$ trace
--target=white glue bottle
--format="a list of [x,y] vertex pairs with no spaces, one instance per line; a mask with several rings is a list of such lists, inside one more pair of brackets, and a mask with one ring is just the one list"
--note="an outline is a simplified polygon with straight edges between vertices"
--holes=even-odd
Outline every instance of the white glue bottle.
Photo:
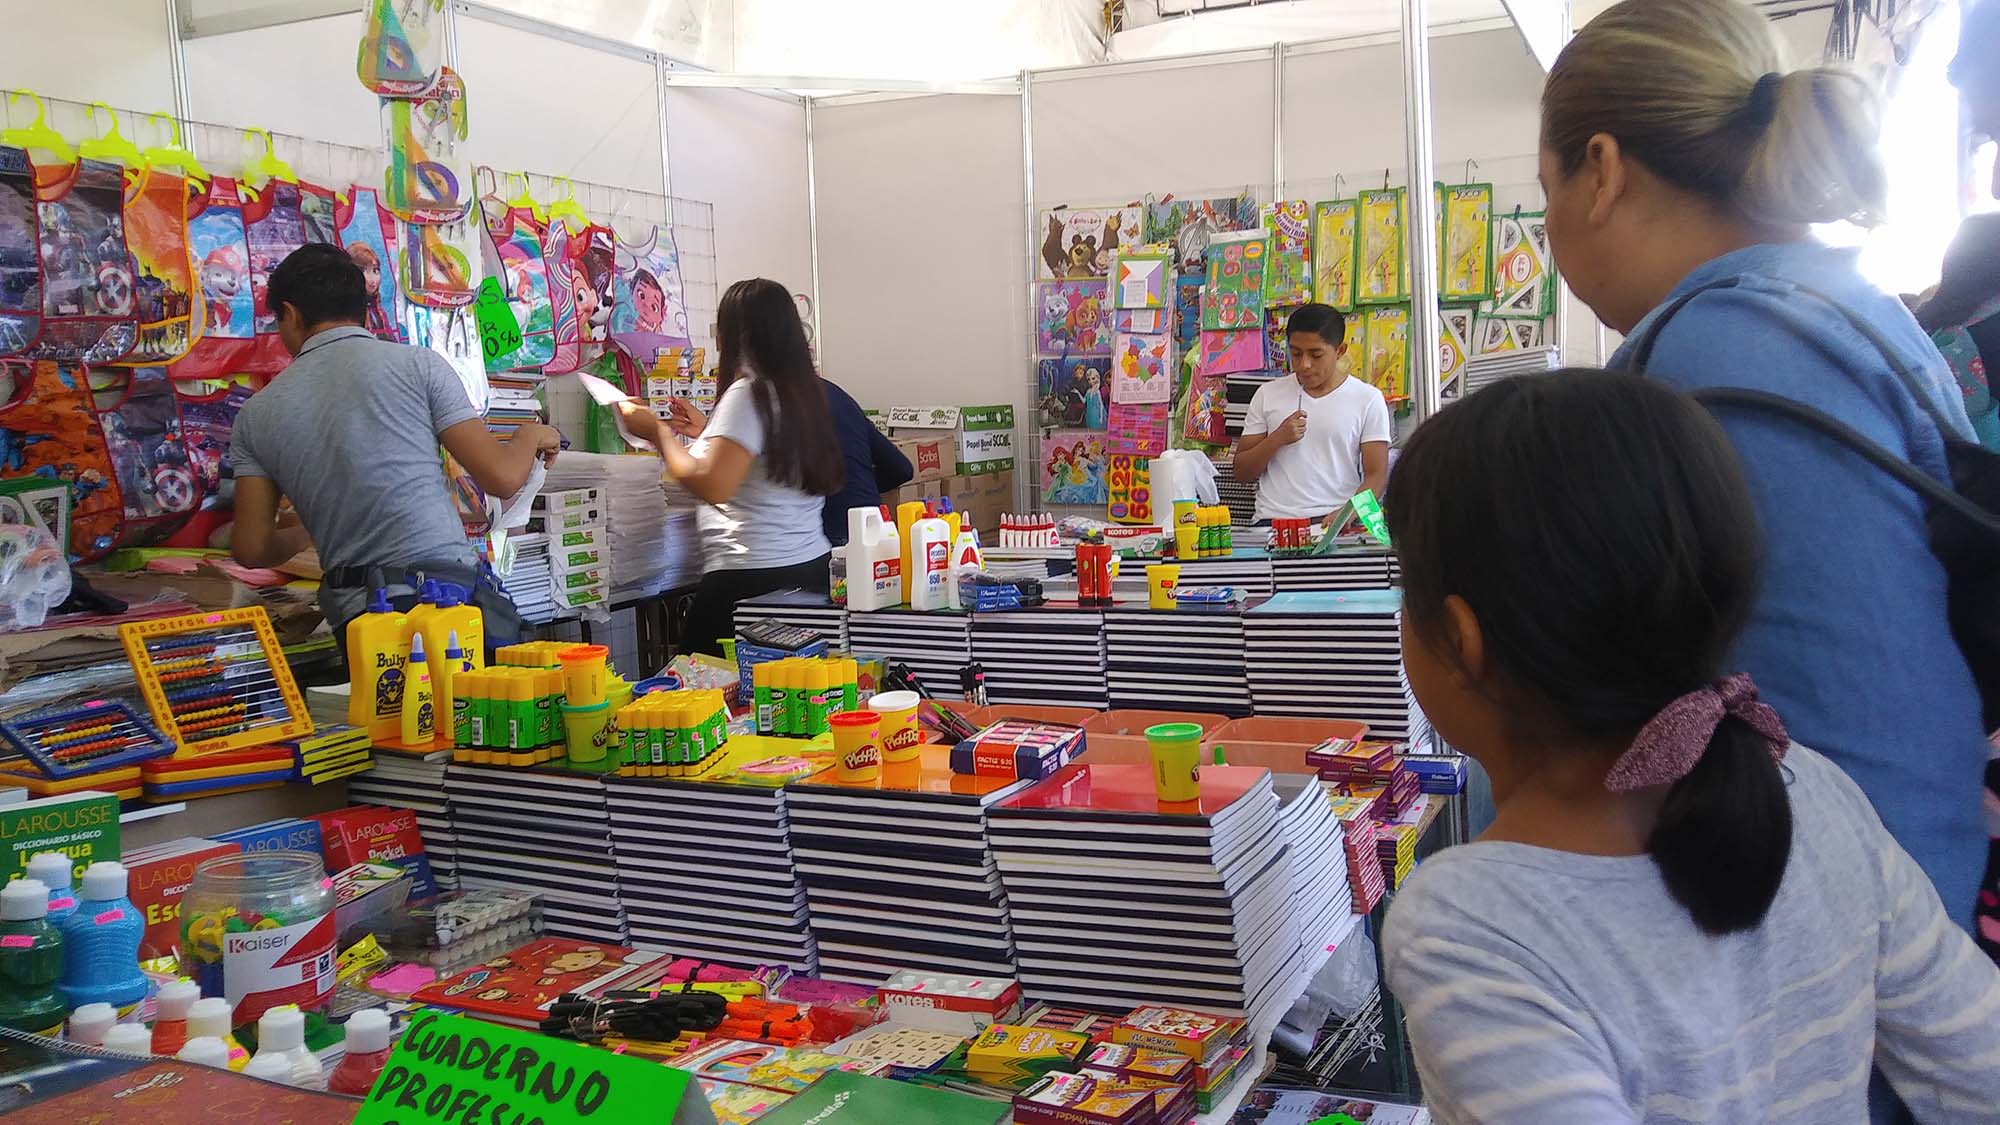
[[895,524],[885,519],[879,507],[855,507],[848,510],[847,574],[848,610],[865,612],[894,608],[902,602],[901,545]]
[[976,529],[967,528],[959,532],[951,553],[951,571],[949,583],[949,609],[963,609],[973,600],[968,590],[962,588],[962,584],[969,583],[973,575],[983,570],[983,560]]
[[[301,1088],[317,1090],[323,1088],[323,1066],[317,1056],[307,1049],[304,1040],[304,1013],[295,1005],[286,1004],[268,1010],[258,1019],[258,1051],[244,1072],[259,1077],[271,1077]],[[273,1065],[263,1062],[267,1056],[284,1059],[289,1065],[289,1077],[280,1076]]]
[[946,609],[950,603],[952,545],[949,524],[942,518],[928,517],[914,522],[911,528],[910,560],[913,570],[910,583],[910,605],[914,610],[932,611]]

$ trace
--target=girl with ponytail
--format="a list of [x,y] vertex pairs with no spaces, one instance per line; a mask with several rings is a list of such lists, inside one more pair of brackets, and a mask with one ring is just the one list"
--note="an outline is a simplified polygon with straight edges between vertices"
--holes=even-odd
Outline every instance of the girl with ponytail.
[[1414,432],[1391,475],[1387,516],[1404,577],[1403,654],[1412,693],[1443,739],[1478,760],[1490,776],[1498,815],[1478,841],[1442,852],[1421,865],[1395,898],[1383,941],[1390,985],[1404,1008],[1427,1103],[1439,1122],[1760,1122],[1778,1125],[1865,1120],[1872,1059],[1924,1121],[1989,1121],[2000,1103],[2000,972],[1947,917],[1936,891],[1841,769],[1799,744],[1730,655],[1757,595],[1756,519],[1739,462],[1714,419],[1663,383],[1622,373],[1569,371],[1504,381],[1444,411]]

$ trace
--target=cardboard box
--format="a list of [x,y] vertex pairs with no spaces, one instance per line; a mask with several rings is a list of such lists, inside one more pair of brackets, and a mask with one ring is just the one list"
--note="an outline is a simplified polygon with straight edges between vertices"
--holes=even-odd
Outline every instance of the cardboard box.
[[891,440],[909,461],[913,469],[912,482],[940,481],[951,475],[954,463],[945,438],[934,436],[924,437],[905,434]]
[[951,497],[954,509],[962,514],[964,524],[980,531],[984,537],[983,542],[995,542],[1001,515],[1014,509],[1014,473],[1011,469],[1004,472],[971,476],[955,476],[946,481],[944,495]]
[[899,441],[911,437],[943,439],[946,474],[975,475],[1011,471],[1015,466],[1015,413],[1011,404],[943,407],[895,407],[888,412],[892,436]]
[[925,481],[914,481],[893,492],[884,494],[883,501],[889,508],[892,515],[900,504],[910,502],[934,501],[944,495],[942,478]]

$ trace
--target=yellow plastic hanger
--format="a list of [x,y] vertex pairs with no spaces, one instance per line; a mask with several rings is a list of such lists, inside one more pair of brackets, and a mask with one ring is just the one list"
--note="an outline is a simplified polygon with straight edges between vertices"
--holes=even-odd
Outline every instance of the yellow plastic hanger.
[[563,194],[549,203],[546,210],[549,221],[563,221],[572,234],[580,233],[591,225],[591,219],[574,198],[574,185],[568,177],[555,177],[553,183],[563,190]]
[[253,140],[261,137],[263,144],[262,153],[245,162],[243,167],[244,179],[248,181],[254,180],[261,186],[266,186],[273,180],[298,184],[298,176],[290,165],[275,155],[274,142],[269,130],[261,128],[250,128],[243,131],[244,137]]
[[77,158],[75,151],[63,136],[46,123],[46,106],[40,97],[32,91],[16,90],[7,92],[7,105],[10,111],[16,99],[25,98],[33,103],[35,110],[33,121],[25,127],[11,127],[0,131],[0,142],[31,150],[43,151],[54,155],[61,163],[73,163]]
[[508,172],[507,177],[509,185],[518,180],[520,190],[514,197],[506,200],[506,205],[510,208],[527,210],[538,218],[544,217],[543,207],[532,197],[530,183],[525,173],[519,172]]
[[109,129],[101,135],[79,142],[77,150],[82,158],[118,161],[133,169],[142,169],[146,163],[146,158],[138,147],[120,133],[117,116],[111,107],[101,102],[91,102],[87,107],[86,112],[91,123],[95,127],[98,110],[102,109],[110,123]]
[[143,158],[149,167],[177,167],[186,178],[204,185],[209,181],[210,176],[189,150],[184,147],[180,122],[170,114],[163,112],[150,115],[148,119],[153,124],[164,123],[170,139],[168,143],[143,150]]

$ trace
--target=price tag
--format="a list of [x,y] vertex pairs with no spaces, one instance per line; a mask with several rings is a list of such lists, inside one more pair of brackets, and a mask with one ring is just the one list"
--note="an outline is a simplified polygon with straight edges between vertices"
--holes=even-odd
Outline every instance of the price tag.
[[490,364],[519,350],[524,339],[518,319],[509,305],[497,278],[489,277],[483,280],[476,294],[473,310],[480,337],[483,357]]

